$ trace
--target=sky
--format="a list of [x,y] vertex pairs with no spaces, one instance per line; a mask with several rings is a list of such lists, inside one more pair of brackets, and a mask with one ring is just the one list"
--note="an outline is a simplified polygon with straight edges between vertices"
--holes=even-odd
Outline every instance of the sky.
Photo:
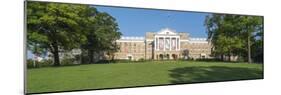
[[119,26],[120,31],[123,35],[121,36],[140,36],[144,37],[146,32],[157,32],[164,28],[169,28],[176,31],[177,32],[185,32],[189,33],[191,37],[207,37],[207,33],[204,24],[205,16],[209,14],[207,13],[188,12],[176,11],[159,10],[151,9],[144,9],[128,8],[114,7],[94,6],[98,11],[102,12],[106,12],[108,13],[116,19]]
[[[119,30],[122,34],[122,36],[135,36],[144,37],[146,32],[157,32],[164,28],[169,28],[176,31],[177,32],[185,32],[189,33],[191,37],[207,37],[207,34],[204,25],[205,16],[209,14],[207,13],[188,12],[160,10],[146,9],[126,8],[116,7],[115,7],[94,6],[98,11],[102,12],[106,12],[108,13],[116,19],[119,26]],[[28,56],[28,60],[29,59],[33,57],[33,54],[30,52],[32,51],[27,51]]]

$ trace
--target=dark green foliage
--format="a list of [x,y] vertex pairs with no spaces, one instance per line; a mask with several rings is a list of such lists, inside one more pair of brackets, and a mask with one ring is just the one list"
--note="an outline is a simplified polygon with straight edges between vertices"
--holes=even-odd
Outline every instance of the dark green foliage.
[[[212,42],[214,55],[218,56],[222,56],[226,55],[230,57],[230,56],[234,56],[243,57],[238,59],[240,60],[248,58],[244,61],[252,62],[252,58],[256,59],[254,58],[258,55],[256,54],[252,55],[254,51],[252,50],[263,49],[263,45],[261,44],[257,44],[254,46],[252,45],[258,42],[258,43],[262,43],[263,41],[262,37],[263,35],[263,18],[258,16],[244,16],[240,15],[220,14],[212,14],[207,16],[205,21],[205,25],[207,29],[208,35],[209,40]],[[263,55],[263,52],[258,53],[262,55]]]
[[64,65],[72,65],[75,60],[72,58],[64,58],[61,60],[61,64]]
[[92,60],[94,54],[98,51],[106,51],[109,55],[116,51],[117,46],[114,42],[115,40],[120,38],[121,33],[118,30],[118,26],[114,18],[109,15],[110,14],[98,12],[95,8],[89,5],[68,4],[62,3],[43,2],[39,2],[27,1],[27,40],[28,46],[27,44],[28,50],[32,50],[34,54],[40,54],[43,52],[49,51],[53,54],[54,64],[55,66],[59,66],[61,61],[60,60],[59,53],[65,51],[69,51],[75,48],[80,48],[84,51],[88,51],[88,55],[86,59]]
[[211,59],[198,59],[195,61],[208,62],[220,62],[221,60],[217,58],[213,58]]
[[138,61],[144,62],[146,60],[144,58],[140,58]]
[[94,55],[97,54],[104,52],[108,55],[113,59],[114,58],[113,53],[117,51],[119,49],[115,42],[116,40],[120,38],[121,34],[121,32],[118,32],[118,25],[116,22],[115,18],[106,13],[102,12],[103,13],[96,13],[96,15],[95,17],[90,19],[89,21],[93,21],[87,29],[89,29],[86,34],[87,36],[87,42],[84,44],[82,44],[82,51],[83,49],[85,54],[86,52],[88,55],[84,63],[94,63]]
[[40,62],[29,59],[27,61],[27,68],[34,68],[47,67],[53,66],[53,60],[43,60]]
[[[29,59],[27,61],[27,66],[28,70],[30,68],[39,68],[46,67],[50,67],[54,66],[53,63],[54,63],[53,60],[44,60],[40,61],[40,62]],[[74,58],[64,58],[62,59],[61,60],[60,65],[63,66],[72,66],[81,65],[79,64],[75,64],[73,63],[77,60]]]
[[58,66],[60,63],[59,56],[59,52],[62,50],[71,50],[71,49],[79,47],[79,43],[81,43],[86,40],[81,29],[84,27],[80,25],[84,24],[83,19],[80,15],[84,15],[83,11],[89,6],[83,5],[65,4],[55,3],[33,2],[27,2],[27,40],[28,46],[31,46],[38,45],[43,48],[46,49],[51,52],[54,56],[54,65]]

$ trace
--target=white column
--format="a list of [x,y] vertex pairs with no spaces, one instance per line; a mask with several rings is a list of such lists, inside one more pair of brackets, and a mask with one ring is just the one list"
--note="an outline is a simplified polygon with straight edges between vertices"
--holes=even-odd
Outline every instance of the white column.
[[178,45],[177,40],[177,36],[175,39],[176,51],[178,50],[177,47],[178,49],[177,43]]
[[158,46],[158,40],[156,36],[155,38],[155,52],[157,50]]
[[178,47],[177,49],[180,50],[180,39],[178,38],[177,37]]
[[156,50],[156,37],[154,35],[154,50]]
[[158,48],[159,44],[158,45],[159,41],[158,37],[156,37],[156,50],[160,49]]
[[158,45],[158,50],[160,50],[160,38],[162,37],[158,37],[159,42]]
[[176,49],[177,51],[177,37],[175,38],[176,42],[175,40]]
[[179,38],[177,36],[176,41],[177,44],[176,45],[176,50],[179,50]]
[[159,52],[159,44],[160,46],[159,41],[160,43],[159,37],[157,37],[157,42],[158,40],[157,45],[157,49]]
[[180,50],[181,46],[181,42],[180,38],[178,38],[179,40],[179,45],[178,50]]
[[169,49],[170,47],[170,52],[172,50],[171,45],[172,47],[171,42],[171,37],[169,37],[170,39],[170,43],[169,41],[170,45]]
[[164,51],[166,51],[166,37],[163,37],[164,44],[163,48],[164,46]]

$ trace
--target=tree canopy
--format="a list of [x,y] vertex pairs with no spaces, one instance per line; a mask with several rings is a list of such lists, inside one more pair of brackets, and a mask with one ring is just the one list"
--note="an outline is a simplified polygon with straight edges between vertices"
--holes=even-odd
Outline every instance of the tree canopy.
[[[106,13],[102,13],[97,11],[93,6],[85,5],[72,4],[56,3],[51,3],[37,2],[27,1],[27,43],[28,48],[34,52],[39,52],[43,50],[49,51],[53,54],[54,58],[54,65],[60,65],[59,52],[71,50],[75,48],[79,48],[84,47],[81,45],[86,45],[90,47],[84,49],[91,49],[98,50],[102,49],[106,50],[114,46],[113,41],[119,38],[121,34],[118,30],[118,26],[113,17]],[[40,49],[32,49],[34,46],[42,48]]]
[[[242,57],[246,57],[247,54],[247,60],[250,64],[252,61],[252,49],[256,50],[258,48],[263,49],[263,37],[262,39],[263,33],[263,24],[262,20],[263,21],[262,17],[256,16],[252,16],[224,14],[211,14],[206,17],[205,21],[205,25],[207,29],[208,35],[209,40],[211,41],[214,48],[214,52],[213,50],[214,55],[221,55],[221,56],[225,55],[232,56],[232,55]],[[258,44],[254,46],[253,45],[253,44]]]
[[88,62],[89,63],[93,63],[94,61],[93,56],[94,58],[94,53],[97,53],[107,51],[110,55],[112,51],[113,52],[117,51],[118,47],[115,41],[120,38],[121,34],[121,33],[117,31],[119,30],[118,25],[116,22],[115,18],[104,12],[100,12],[102,13],[98,13],[92,21],[92,22],[88,28],[89,29],[90,29],[86,34],[88,39],[86,43],[82,45],[82,49],[85,50],[87,50],[89,59]]

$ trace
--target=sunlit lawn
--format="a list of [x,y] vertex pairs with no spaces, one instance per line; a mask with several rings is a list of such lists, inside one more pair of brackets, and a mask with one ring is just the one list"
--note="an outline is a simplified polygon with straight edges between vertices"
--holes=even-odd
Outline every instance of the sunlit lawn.
[[27,69],[27,89],[28,93],[39,93],[43,92],[64,91],[74,90],[91,89],[113,88],[120,87],[146,86],[151,85],[160,85],[169,84],[186,83],[203,82],[220,81],[229,80],[252,79],[259,79],[263,78],[263,65],[261,64],[234,63],[212,62],[181,61],[149,61],[151,62],[133,63],[125,63],[103,64],[93,64],[72,66],[56,67],[50,67],[31,69]]

